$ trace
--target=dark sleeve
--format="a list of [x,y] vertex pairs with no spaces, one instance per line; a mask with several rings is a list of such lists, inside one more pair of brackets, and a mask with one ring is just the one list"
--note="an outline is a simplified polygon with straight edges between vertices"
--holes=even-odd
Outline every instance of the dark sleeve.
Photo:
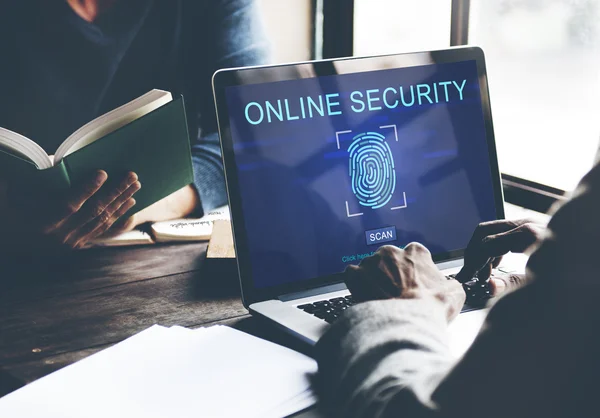
[[432,299],[415,300],[388,300],[363,303],[348,310],[328,331],[316,345],[316,355],[319,365],[319,373],[317,383],[321,404],[331,416],[348,418],[359,417],[399,417],[399,411],[391,411],[390,406],[394,400],[402,398],[402,416],[417,418],[431,415],[435,408],[429,396],[453,364],[449,349],[445,312],[440,303]]
[[477,338],[461,360],[455,364],[446,343],[447,330],[438,300],[394,300],[370,302],[353,307],[335,323],[316,346],[316,354],[319,365],[318,387],[322,402],[332,416],[381,418],[386,417],[425,417],[496,418],[598,416],[597,392],[600,363],[597,358],[600,347],[600,316],[598,306],[600,283],[598,279],[598,243],[600,236],[600,163],[582,181],[570,200],[554,213],[544,240],[531,256],[527,266],[528,284],[498,300],[491,309]]
[[498,418],[570,416],[568,408],[589,408],[585,403],[595,399],[591,393],[599,368],[595,357],[600,345],[593,319],[589,313],[594,311],[596,291],[587,295],[570,286],[540,284],[535,282],[500,299],[491,310],[479,335],[464,357],[458,362],[452,357],[447,342],[447,327],[439,302],[422,300],[395,300],[371,302],[354,307],[333,326],[316,346],[316,354],[319,365],[318,387],[322,404],[332,416],[348,418],[360,417],[383,418],[405,416],[413,418],[431,417]]
[[[268,62],[268,45],[263,31],[257,0],[211,0],[204,3],[205,7],[195,16],[201,18],[188,26],[196,26],[202,21],[204,25],[200,32],[193,27],[189,31],[193,50],[202,52],[187,58],[186,65],[194,97],[186,97],[186,103],[198,118],[191,126],[199,127],[197,132],[192,132],[192,153],[194,176],[194,185],[199,195],[202,214],[227,203],[223,168],[211,82],[213,73],[217,70],[223,68],[264,64]],[[199,4],[199,0],[193,0],[190,4]],[[198,10],[198,6],[193,5],[194,10]]]

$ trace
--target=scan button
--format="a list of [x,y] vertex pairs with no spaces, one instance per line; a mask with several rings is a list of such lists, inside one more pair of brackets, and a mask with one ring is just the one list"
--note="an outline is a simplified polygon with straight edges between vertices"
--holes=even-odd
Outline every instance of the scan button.
[[396,240],[396,229],[394,225],[387,227],[365,231],[366,241],[367,245],[372,245],[379,244]]

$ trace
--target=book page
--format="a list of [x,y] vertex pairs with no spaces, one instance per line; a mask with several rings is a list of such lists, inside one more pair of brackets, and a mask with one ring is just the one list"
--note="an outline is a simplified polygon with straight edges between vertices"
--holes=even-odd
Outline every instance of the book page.
[[106,246],[104,247],[138,245],[172,242],[201,241],[208,241],[212,235],[214,222],[218,220],[230,220],[230,215],[228,206],[224,206],[208,212],[203,218],[183,218],[153,223],[151,226],[152,235],[142,230],[135,230],[112,236],[96,239],[91,242],[89,247]]
[[157,242],[190,241],[204,241],[209,240],[212,234],[214,222],[218,220],[230,220],[230,214],[228,206],[224,206],[210,211],[201,218],[184,218],[154,223],[151,228],[152,232]]
[[5,152],[30,162],[36,165],[38,169],[45,169],[53,166],[53,162],[41,146],[28,138],[12,131],[0,127],[0,149]]
[[154,244],[154,241],[151,235],[144,231],[136,229],[122,233],[114,236],[102,237],[92,240],[85,248],[96,247],[111,247],[122,246],[143,245]]
[[55,154],[55,161],[58,163],[66,156],[82,148],[153,111],[173,100],[170,92],[155,89],[140,97],[93,120],[79,129],[66,139],[59,147]]

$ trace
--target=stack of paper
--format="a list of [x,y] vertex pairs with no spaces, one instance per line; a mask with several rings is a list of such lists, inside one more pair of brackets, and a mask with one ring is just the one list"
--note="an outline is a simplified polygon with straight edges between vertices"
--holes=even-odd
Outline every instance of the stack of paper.
[[179,327],[168,328],[153,326],[123,342],[58,371],[0,399],[0,416],[15,418],[29,417],[70,418],[143,417],[147,418],[250,417],[284,417],[311,406],[315,401],[310,385],[310,375],[317,371],[315,360],[296,352],[227,327],[221,326],[191,330]]

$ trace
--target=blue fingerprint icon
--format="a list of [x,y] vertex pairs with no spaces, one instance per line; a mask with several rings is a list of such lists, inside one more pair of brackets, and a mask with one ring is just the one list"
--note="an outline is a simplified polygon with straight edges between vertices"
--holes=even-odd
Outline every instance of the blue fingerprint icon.
[[393,196],[396,186],[396,176],[392,152],[383,135],[372,132],[367,132],[355,136],[348,150],[349,154],[349,172],[352,182],[352,190],[360,205],[377,209],[386,205]]

